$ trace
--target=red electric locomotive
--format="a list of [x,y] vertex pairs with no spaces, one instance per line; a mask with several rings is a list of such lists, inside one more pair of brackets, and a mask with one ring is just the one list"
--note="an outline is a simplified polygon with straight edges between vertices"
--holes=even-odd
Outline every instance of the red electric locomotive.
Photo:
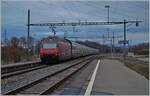
[[66,60],[71,58],[71,50],[70,45],[69,43],[65,41],[48,40],[43,42],[42,41],[42,46],[41,46],[42,48],[40,50],[40,54],[41,62],[44,63],[55,63],[59,61]]

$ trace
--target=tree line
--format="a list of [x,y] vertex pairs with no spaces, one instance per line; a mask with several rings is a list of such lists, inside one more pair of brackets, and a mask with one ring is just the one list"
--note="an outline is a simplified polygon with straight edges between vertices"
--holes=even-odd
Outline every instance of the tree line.
[[135,45],[133,48],[134,53],[138,55],[144,55],[149,56],[149,43],[140,43],[142,44]]
[[[24,37],[16,38],[18,37],[13,37],[9,40],[8,40],[5,42],[1,44],[1,56],[2,64],[5,63],[10,63],[24,61],[29,61],[27,60],[32,59],[32,57],[34,58],[35,53],[37,56],[40,48],[40,45],[39,44],[34,42],[34,38],[30,37],[29,40],[30,41],[26,41],[28,40]],[[28,48],[28,43],[26,43],[29,42],[29,51]]]

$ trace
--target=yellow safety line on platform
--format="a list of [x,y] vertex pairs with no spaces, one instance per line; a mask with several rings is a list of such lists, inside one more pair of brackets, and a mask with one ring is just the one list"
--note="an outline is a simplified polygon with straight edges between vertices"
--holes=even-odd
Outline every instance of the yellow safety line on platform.
[[93,73],[87,88],[85,93],[84,96],[90,95],[91,93],[94,82],[98,68],[100,63],[100,59],[99,59]]

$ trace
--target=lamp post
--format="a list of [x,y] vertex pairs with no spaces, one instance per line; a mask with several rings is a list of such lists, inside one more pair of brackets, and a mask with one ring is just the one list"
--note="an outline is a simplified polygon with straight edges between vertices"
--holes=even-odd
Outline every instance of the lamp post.
[[[110,6],[108,5],[103,6],[106,8],[107,8],[107,15],[108,21],[107,21],[109,24],[109,10]],[[111,42],[111,51],[110,51],[112,55],[112,40],[110,40]],[[108,34],[108,41],[109,39],[109,28],[107,28]]]
[[108,11],[108,24],[109,22],[109,10],[110,6],[109,5],[105,5],[105,9],[106,7]]

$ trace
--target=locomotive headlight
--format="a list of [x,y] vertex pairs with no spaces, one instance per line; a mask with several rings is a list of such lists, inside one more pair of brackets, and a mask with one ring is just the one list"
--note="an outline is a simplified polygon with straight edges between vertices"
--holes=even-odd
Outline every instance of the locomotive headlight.
[[59,56],[59,52],[56,52],[55,56]]

